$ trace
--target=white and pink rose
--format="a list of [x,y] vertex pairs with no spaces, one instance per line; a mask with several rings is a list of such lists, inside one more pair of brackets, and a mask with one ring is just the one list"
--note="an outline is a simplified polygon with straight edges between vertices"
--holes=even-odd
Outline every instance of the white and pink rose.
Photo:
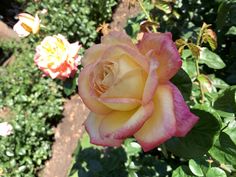
[[41,44],[36,47],[36,53],[34,59],[35,62],[39,69],[43,71],[45,75],[49,76],[53,79],[57,78],[63,80],[74,76],[77,70],[77,66],[80,64],[80,60],[81,58],[78,54],[79,51],[81,47],[78,42],[73,43],[69,43],[65,37],[59,34],[57,35],[51,36],[47,36],[41,43]]

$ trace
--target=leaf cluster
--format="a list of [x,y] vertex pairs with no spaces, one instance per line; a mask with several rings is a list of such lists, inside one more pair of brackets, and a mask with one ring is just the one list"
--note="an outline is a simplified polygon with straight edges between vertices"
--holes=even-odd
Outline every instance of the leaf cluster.
[[57,83],[48,78],[44,78],[41,73],[34,64],[33,60],[34,48],[30,46],[27,42],[22,41],[22,45],[15,41],[1,41],[0,46],[4,51],[8,51],[18,57],[14,62],[7,67],[0,67],[0,117],[0,121],[9,122],[13,127],[13,133],[7,137],[0,137],[0,168],[3,172],[3,176],[10,177],[31,176],[35,176],[37,171],[43,166],[43,162],[51,156],[51,147],[53,138],[52,125],[59,121],[61,117],[63,106],[62,87]]
[[75,0],[43,0],[38,2],[31,1],[24,4],[26,7],[25,11],[34,14],[44,9],[48,12],[39,16],[42,19],[41,23],[46,27],[43,28],[44,32],[43,36],[50,35],[54,35],[59,33],[65,36],[72,42],[78,41],[83,44],[84,47],[88,47],[92,45],[98,38],[98,34],[95,30],[104,22],[110,22],[112,15],[112,11],[116,4],[117,4],[116,0],[106,0],[108,1],[100,0],[79,0],[81,1]]

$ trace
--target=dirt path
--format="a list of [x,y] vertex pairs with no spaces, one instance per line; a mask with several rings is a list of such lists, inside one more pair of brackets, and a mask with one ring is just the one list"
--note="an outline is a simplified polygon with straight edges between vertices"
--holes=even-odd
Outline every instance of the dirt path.
[[69,100],[65,103],[64,108],[64,114],[63,112],[64,117],[55,130],[55,142],[53,145],[52,150],[53,148],[52,158],[48,161],[46,163],[44,170],[42,171],[40,176],[47,177],[66,177],[67,175],[67,171],[70,165],[72,158],[72,154],[74,151],[77,145],[79,139],[83,131],[83,127],[82,125],[87,116],[88,112],[88,109],[87,109],[78,95],[75,95]]
[[[71,98],[72,99],[67,101],[64,107],[64,117],[61,122],[55,129],[55,142],[52,148],[53,149],[52,158],[46,162],[46,165],[42,172],[40,172],[39,176],[46,177],[66,177],[69,169],[72,158],[72,155],[76,147],[78,141],[82,134],[83,130],[83,126],[82,124],[86,118],[89,111],[87,109],[77,94]],[[128,0],[123,0],[119,5],[116,10],[113,16],[113,21],[110,25],[112,29],[117,30],[122,30],[124,27],[128,18],[136,15],[139,11],[139,6],[136,5],[132,6]]]
[[0,21],[0,39],[15,39],[19,40],[19,39],[16,33],[4,23],[5,22]]

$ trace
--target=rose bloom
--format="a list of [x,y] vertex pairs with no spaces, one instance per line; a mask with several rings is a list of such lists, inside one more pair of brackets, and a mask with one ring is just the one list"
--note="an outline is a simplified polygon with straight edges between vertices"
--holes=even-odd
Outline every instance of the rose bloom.
[[86,51],[85,55],[82,61],[84,67],[79,76],[79,93],[84,102],[91,111],[85,123],[86,129],[90,136],[91,143],[106,146],[119,146],[126,137],[134,136],[139,144],[141,145],[144,151],[149,151],[174,136],[181,137],[186,135],[198,120],[198,117],[191,113],[182,96],[178,88],[169,81],[177,72],[180,68],[182,63],[175,45],[172,40],[171,33],[144,33],[143,38],[139,41],[137,45],[133,44],[130,38],[124,32],[113,32],[102,38],[101,44],[95,45]]
[[78,52],[81,47],[78,42],[77,42],[70,44],[65,37],[59,34],[53,36],[49,36],[45,38],[44,39],[39,46],[36,47],[36,53],[34,59],[35,62],[39,69],[43,71],[45,75],[49,75],[52,79],[57,78],[64,80],[67,78],[72,77],[74,76],[77,70],[77,66],[79,65],[81,57],[78,54]]
[[35,34],[39,32],[40,26],[40,20],[37,14],[36,14],[34,18],[32,15],[25,13],[21,13],[18,15],[19,21],[14,25],[13,29],[18,35],[20,37],[25,37],[29,35],[31,33]]
[[1,124],[0,122],[0,136],[1,136],[5,137],[10,135],[11,133],[12,135],[13,129],[13,128],[10,124],[6,122],[2,122]]

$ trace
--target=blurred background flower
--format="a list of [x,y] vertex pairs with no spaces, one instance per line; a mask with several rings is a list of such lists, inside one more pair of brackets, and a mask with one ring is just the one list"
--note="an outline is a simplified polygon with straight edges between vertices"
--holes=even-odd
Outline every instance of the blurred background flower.
[[77,66],[79,65],[81,56],[77,55],[81,47],[78,42],[77,42],[70,44],[65,37],[59,34],[52,36],[48,36],[42,41],[40,45],[36,47],[36,53],[34,59],[35,63],[37,64],[38,68],[44,72],[44,74],[50,76],[52,79],[57,78],[62,79],[60,80],[65,80],[66,78],[73,77],[77,70]]
[[27,13],[20,13],[18,16],[19,21],[15,24],[13,28],[16,33],[17,33],[19,37],[25,37],[27,36],[31,33],[35,34],[39,32],[40,26],[40,20],[37,14],[36,14],[34,18],[33,16]]
[[11,133],[12,135],[13,129],[12,125],[6,122],[2,122],[1,124],[0,122],[0,136],[1,136],[5,137],[10,135]]

